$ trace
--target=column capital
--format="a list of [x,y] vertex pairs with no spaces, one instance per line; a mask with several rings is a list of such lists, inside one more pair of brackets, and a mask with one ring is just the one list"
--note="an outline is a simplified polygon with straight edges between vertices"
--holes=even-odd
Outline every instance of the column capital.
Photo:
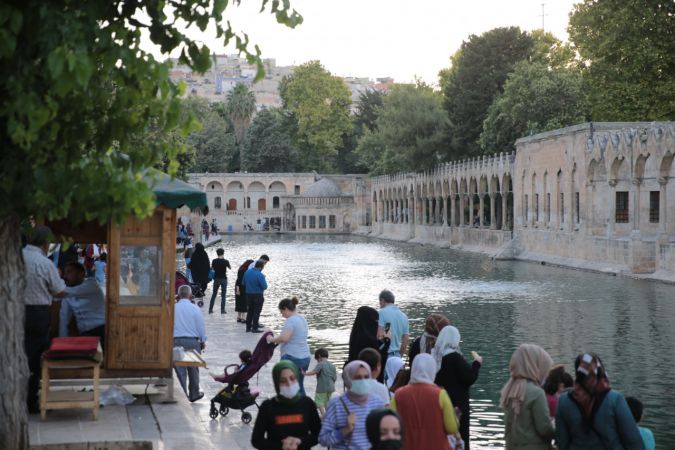
[[658,178],[658,182],[661,186],[665,186],[668,182],[668,178],[666,177],[660,177]]

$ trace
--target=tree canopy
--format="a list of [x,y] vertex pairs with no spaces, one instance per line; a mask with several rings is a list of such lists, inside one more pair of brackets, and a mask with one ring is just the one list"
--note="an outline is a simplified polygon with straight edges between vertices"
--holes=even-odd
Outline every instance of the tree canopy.
[[442,96],[426,85],[419,83],[417,85],[407,84],[394,85],[391,90],[383,99],[383,104],[379,111],[373,131],[367,128],[359,142],[357,152],[363,165],[370,168],[373,174],[391,173],[398,171],[415,171],[430,168],[439,162],[442,153],[444,136],[448,122],[447,116],[442,107]]
[[[184,34],[184,26],[213,31],[224,45],[232,44],[261,69],[260,49],[250,45],[247,34],[234,32],[224,13],[229,2],[205,0],[175,0],[170,7],[164,2],[134,2],[109,0],[71,1],[27,1],[0,4],[0,76],[2,80],[0,114],[0,165],[4,181],[0,187],[3,201],[0,205],[0,290],[4,292],[2,309],[7,320],[23,324],[23,299],[24,279],[20,249],[20,221],[29,217],[54,219],[120,221],[130,213],[146,215],[154,208],[152,192],[142,178],[148,168],[169,160],[166,168],[175,173],[177,167],[172,163],[179,150],[167,140],[137,140],[151,123],[160,129],[169,130],[180,124],[184,132],[189,131],[190,121],[181,121],[179,95],[183,87],[174,85],[169,78],[170,61],[159,62],[142,45],[143,34],[166,55],[175,50],[180,51],[180,61],[201,72],[209,68],[211,51]],[[17,355],[18,360],[9,362],[0,370],[5,386],[0,395],[0,448],[25,448],[27,443],[25,408],[19,407],[25,399],[26,369],[21,330],[19,326],[0,345],[0,355]],[[273,14],[278,22],[292,27],[303,21],[287,2],[262,0],[262,10]]]
[[343,135],[351,131],[350,111],[351,97],[349,89],[341,78],[334,76],[321,65],[319,61],[310,61],[295,68],[292,74],[283,78],[280,84],[279,89],[284,108],[290,112],[297,122],[297,129],[293,137],[295,145],[298,149],[303,169],[321,172],[335,172],[338,149],[342,143]]
[[593,0],[584,0],[575,5],[570,17],[568,32],[574,48],[582,58],[582,67],[591,97],[593,120],[600,121],[671,120],[675,117],[675,3],[671,1],[608,0],[600,2]]
[[526,135],[563,127],[586,121],[588,116],[587,97],[583,86],[581,74],[577,70],[562,68],[553,70],[543,63],[532,63],[522,60],[516,67],[505,83],[504,92],[494,100],[488,111],[479,142],[485,154],[510,151],[515,150],[514,141]]
[[292,146],[290,134],[284,124],[283,111],[263,108],[255,117],[248,131],[243,152],[243,166],[250,172],[274,172],[295,171],[297,166],[297,150]]
[[460,48],[451,58],[451,68],[440,71],[440,83],[444,96],[444,105],[450,121],[447,158],[451,159],[480,154],[478,139],[489,108],[496,96],[502,92],[504,83],[517,62],[528,58],[532,52],[534,41],[532,37],[517,27],[492,29],[480,35],[471,35],[468,40],[463,42]]
[[256,101],[255,94],[244,84],[240,82],[227,94],[227,113],[234,129],[236,143],[240,150],[240,154],[239,158],[241,170],[248,169],[243,162],[243,149],[246,132],[251,123],[252,117],[256,110]]

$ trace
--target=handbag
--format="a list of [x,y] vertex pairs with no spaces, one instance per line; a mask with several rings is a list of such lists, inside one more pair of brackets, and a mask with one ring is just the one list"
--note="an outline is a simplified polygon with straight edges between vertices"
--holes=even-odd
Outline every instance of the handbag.
[[213,268],[210,268],[208,274],[208,278],[211,282],[213,280],[215,276],[215,272]]

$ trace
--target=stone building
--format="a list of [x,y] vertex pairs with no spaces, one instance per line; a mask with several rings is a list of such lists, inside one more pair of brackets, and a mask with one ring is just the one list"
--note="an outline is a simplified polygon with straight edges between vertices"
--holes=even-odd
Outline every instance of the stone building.
[[222,232],[263,231],[273,231],[319,233],[348,233],[361,226],[369,226],[370,216],[368,194],[370,189],[368,177],[363,175],[319,175],[315,173],[192,173],[188,181],[206,192],[210,211],[209,220],[215,219]]
[[373,236],[456,246],[487,252],[499,257],[523,259],[625,274],[646,274],[650,277],[675,281],[675,221],[669,218],[675,208],[675,168],[672,163],[675,146],[675,123],[587,123],[539,134],[518,140],[516,154],[500,155],[444,164],[431,172],[399,174],[373,178],[371,197],[375,216],[372,231]]

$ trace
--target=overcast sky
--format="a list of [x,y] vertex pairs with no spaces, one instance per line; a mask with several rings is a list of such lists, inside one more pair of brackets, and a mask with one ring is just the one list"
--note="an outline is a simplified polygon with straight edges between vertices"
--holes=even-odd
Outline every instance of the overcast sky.
[[[525,30],[541,28],[542,0],[295,0],[291,0],[291,5],[303,15],[304,23],[292,30],[277,24],[272,14],[258,14],[260,0],[243,0],[240,7],[228,7],[228,15],[235,30],[247,31],[252,42],[259,45],[265,58],[275,58],[278,65],[297,65],[317,58],[332,73],[340,76],[381,77],[391,76],[398,82],[412,81],[416,76],[436,85],[438,70],[449,66],[449,58],[471,34],[478,34],[496,27],[518,26]],[[568,14],[579,0],[545,0],[545,29],[563,40],[567,40]],[[215,40],[203,35],[199,37],[218,53],[232,53],[232,49],[225,49]]]

